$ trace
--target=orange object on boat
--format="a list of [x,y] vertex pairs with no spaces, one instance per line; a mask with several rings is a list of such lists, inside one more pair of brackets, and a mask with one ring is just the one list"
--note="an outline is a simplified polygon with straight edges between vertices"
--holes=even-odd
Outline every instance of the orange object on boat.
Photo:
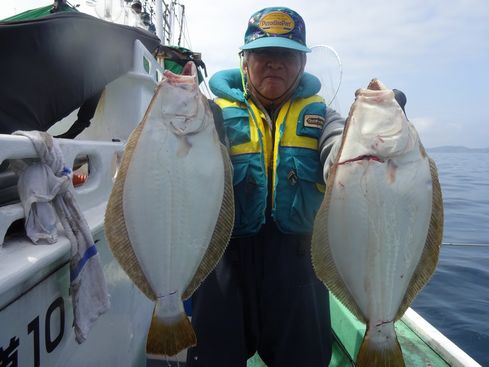
[[74,173],[72,179],[73,185],[76,186],[74,187],[79,186],[85,183],[88,177],[87,175],[79,174]]

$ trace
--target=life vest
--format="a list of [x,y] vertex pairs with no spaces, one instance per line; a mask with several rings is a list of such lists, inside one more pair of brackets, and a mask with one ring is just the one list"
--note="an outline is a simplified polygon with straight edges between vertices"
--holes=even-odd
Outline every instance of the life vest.
[[[246,236],[256,234],[265,222],[267,203],[271,206],[271,215],[281,232],[298,234],[312,232],[315,215],[322,201],[325,189],[319,155],[318,142],[325,119],[326,106],[322,97],[315,95],[295,97],[281,107],[274,122],[275,126],[275,135],[270,131],[263,114],[253,102],[242,99],[238,100],[231,98],[218,98],[214,101],[222,108],[225,132],[230,144],[230,154],[234,169],[235,221],[233,236]],[[211,90],[216,81],[211,80]]]

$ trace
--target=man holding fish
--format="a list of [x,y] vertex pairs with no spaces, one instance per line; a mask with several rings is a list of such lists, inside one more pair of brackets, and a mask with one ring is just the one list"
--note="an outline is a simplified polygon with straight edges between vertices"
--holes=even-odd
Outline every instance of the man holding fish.
[[[379,81],[373,81],[367,90],[359,91],[345,129],[345,119],[326,105],[323,98],[317,95],[321,86],[317,78],[305,72],[306,54],[311,51],[306,45],[304,20],[294,11],[283,6],[261,9],[250,17],[240,54],[242,62],[240,69],[221,71],[211,78],[210,85],[223,116],[223,130],[234,170],[235,221],[232,238],[220,262],[193,296],[193,324],[197,337],[197,346],[188,350],[187,366],[246,366],[246,361],[257,352],[267,366],[328,366],[331,356],[332,343],[328,291],[318,278],[361,320],[367,324],[367,334],[356,362],[363,366],[400,366],[404,364],[393,326],[432,273],[437,260],[442,226],[441,196],[434,163],[427,157],[414,129],[403,112],[406,99],[402,92],[385,88]],[[338,263],[332,254],[335,246],[343,247],[343,240],[352,254],[367,246],[381,253],[376,265],[380,273],[353,275],[355,263],[350,265],[341,250],[334,253],[342,257]],[[363,208],[392,216],[394,224],[382,227],[382,218],[357,213],[351,221],[343,222],[344,208],[338,202],[346,199],[332,191],[329,186],[355,190],[349,196]],[[382,190],[387,181],[391,204],[384,206],[381,199],[357,189],[358,178],[372,176],[378,180],[371,181]],[[405,194],[409,184],[395,183],[396,174],[406,181],[431,183],[417,195]],[[370,286],[371,294],[350,295],[348,290],[366,282],[378,282],[377,288]],[[392,277],[397,271],[410,276],[397,285]],[[375,292],[380,286],[389,299],[383,304]],[[347,176],[336,177],[339,165],[348,166]],[[349,136],[347,130],[354,120],[362,121],[360,127],[352,127]],[[368,217],[369,225],[356,227],[354,221],[361,222]],[[355,235],[342,237],[346,229],[354,229]],[[392,240],[398,232],[403,233],[406,240]],[[311,236],[314,230],[313,249],[311,265]],[[337,269],[338,264],[351,270],[344,272]],[[329,204],[339,214],[329,214]],[[368,184],[361,189],[375,191]],[[432,197],[432,205],[422,205]],[[409,211],[416,200],[416,211]],[[360,154],[348,159],[352,151]],[[367,302],[366,310],[362,309],[362,302]],[[372,311],[371,304],[380,306]]]
[[[210,85],[224,119],[216,119],[198,87],[196,66],[188,61],[180,76],[166,70],[142,121],[129,138],[107,207],[105,221],[106,235],[115,257],[140,290],[155,303],[145,351],[158,356],[171,356],[188,347],[187,366],[245,367],[247,359],[257,352],[268,367],[301,366],[327,366],[331,358],[332,341],[327,288],[368,328],[356,359],[357,367],[405,366],[394,325],[432,275],[437,262],[443,231],[443,206],[435,163],[426,154],[413,125],[408,121],[403,110],[406,99],[402,93],[385,87],[379,80],[373,79],[366,89],[358,89],[347,122],[317,95],[322,85],[316,77],[304,72],[307,51],[304,22],[296,12],[283,6],[259,10],[250,18],[241,53],[241,69],[221,71],[211,78]],[[181,302],[193,295],[193,318],[190,326]]]
[[233,236],[223,257],[216,268],[203,283],[193,297],[193,324],[197,337],[197,346],[188,350],[187,366],[245,366],[247,359],[257,352],[268,366],[327,366],[331,356],[331,334],[328,291],[315,276],[311,263],[310,249],[311,235],[315,216],[324,195],[323,165],[333,144],[340,139],[345,120],[336,112],[325,105],[324,99],[316,94],[321,89],[318,78],[304,72],[308,49],[305,39],[305,24],[299,14],[289,8],[275,7],[258,11],[250,18],[241,52],[242,64],[240,69],[222,71],[211,77],[210,86],[223,113],[226,139],[234,169],[235,221]]

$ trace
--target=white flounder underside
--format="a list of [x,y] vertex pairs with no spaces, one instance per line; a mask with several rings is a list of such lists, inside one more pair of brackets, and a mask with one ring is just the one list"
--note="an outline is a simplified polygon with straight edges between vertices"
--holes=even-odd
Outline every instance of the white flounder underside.
[[338,271],[363,315],[370,320],[388,321],[394,319],[424,248],[430,223],[432,196],[432,183],[428,158],[421,155],[418,144],[410,153],[381,162],[370,160],[359,160],[339,166],[334,180],[328,214],[328,232],[331,252]]
[[130,163],[124,187],[124,216],[131,243],[141,268],[157,297],[161,297],[174,292],[182,293],[189,283],[202,259],[213,233],[221,205],[224,187],[224,168],[220,149],[214,128],[210,124],[198,133],[181,137],[177,136],[156,117],[150,116],[142,132]]

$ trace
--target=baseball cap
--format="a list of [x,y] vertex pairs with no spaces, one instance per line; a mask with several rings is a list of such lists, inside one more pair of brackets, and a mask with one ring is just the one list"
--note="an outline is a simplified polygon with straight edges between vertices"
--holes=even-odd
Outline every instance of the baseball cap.
[[291,9],[284,7],[269,7],[261,10],[253,14],[249,20],[244,39],[244,45],[239,48],[242,50],[249,50],[258,48],[277,47],[292,49],[302,52],[310,52],[311,50],[306,46],[305,35],[305,25],[301,16]]

